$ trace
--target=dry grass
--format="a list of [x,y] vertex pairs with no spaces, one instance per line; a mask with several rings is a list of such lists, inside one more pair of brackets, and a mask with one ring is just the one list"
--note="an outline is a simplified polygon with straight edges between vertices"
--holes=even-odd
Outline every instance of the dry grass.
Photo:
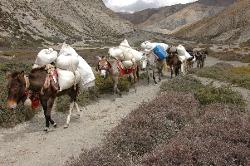
[[222,52],[216,52],[210,49],[208,49],[209,51],[208,50],[208,55],[219,59],[221,60],[228,61],[240,61],[244,63],[250,63],[250,54],[242,54],[238,53],[239,49],[242,50],[239,48],[235,48],[234,51],[228,50],[227,50],[228,48]]
[[181,77],[173,79],[167,82],[165,82],[161,85],[161,89],[162,91],[166,91],[170,90],[184,92],[191,92],[200,103],[202,105],[206,105],[214,103],[221,103],[225,104],[236,105],[242,108],[243,110],[245,107],[245,103],[242,99],[242,97],[239,93],[232,91],[230,87],[224,87],[216,88],[211,85],[209,85],[205,86],[201,84],[201,82],[189,76],[185,76],[187,77]]
[[194,73],[198,75],[198,76],[211,78],[215,79],[229,82],[238,86],[250,89],[250,66],[242,67],[234,67],[228,64],[223,63],[219,63],[211,67],[206,67],[200,70],[195,70]]

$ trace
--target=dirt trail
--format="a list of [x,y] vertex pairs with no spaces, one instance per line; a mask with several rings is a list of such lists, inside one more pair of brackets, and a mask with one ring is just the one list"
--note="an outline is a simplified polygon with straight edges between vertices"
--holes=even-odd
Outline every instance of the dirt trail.
[[[89,149],[98,146],[104,137],[106,132],[110,130],[117,125],[120,121],[140,104],[153,99],[159,90],[159,85],[149,85],[145,86],[139,86],[137,89],[137,93],[134,93],[133,88],[128,94],[124,94],[122,98],[115,98],[110,95],[108,95],[97,102],[87,106],[87,110],[84,111],[80,119],[73,117],[69,129],[62,129],[66,118],[64,114],[60,113],[54,113],[53,116],[58,124],[59,127],[46,134],[42,130],[44,126],[44,120],[42,112],[30,121],[17,126],[12,129],[0,129],[0,166],[51,166],[49,165],[57,166],[61,166],[72,156],[78,156],[82,148]],[[218,62],[217,59],[208,57],[206,65],[210,66]],[[238,62],[229,62],[235,66],[246,65]],[[249,90],[246,94],[244,89],[243,91],[249,102],[250,95]]]
[[56,112],[57,115],[53,115],[58,123],[59,127],[46,134],[42,130],[44,126],[44,119],[42,113],[39,113],[32,121],[19,125],[12,129],[0,129],[0,166],[10,166],[14,165],[27,166],[60,166],[73,155],[78,156],[82,148],[86,148],[87,149],[92,148],[98,145],[104,137],[105,133],[117,125],[121,119],[127,115],[141,103],[151,100],[156,96],[159,89],[159,85],[152,85],[148,86],[138,86],[136,94],[132,88],[128,94],[124,94],[122,98],[115,98],[109,94],[105,100],[104,98],[95,103],[87,106],[79,120],[73,117],[69,129],[63,129],[63,125],[65,121],[66,116]]

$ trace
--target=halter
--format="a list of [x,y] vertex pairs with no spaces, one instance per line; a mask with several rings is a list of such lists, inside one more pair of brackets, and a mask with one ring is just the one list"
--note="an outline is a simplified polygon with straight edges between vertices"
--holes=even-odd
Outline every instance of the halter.
[[[111,67],[111,65],[107,60],[103,61],[105,60],[100,60],[98,64],[98,70],[109,70]],[[104,64],[99,64],[101,63],[106,63]]]

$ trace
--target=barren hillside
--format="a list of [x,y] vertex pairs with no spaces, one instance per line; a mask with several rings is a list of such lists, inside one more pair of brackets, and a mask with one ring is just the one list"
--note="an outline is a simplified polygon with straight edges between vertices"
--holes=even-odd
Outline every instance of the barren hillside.
[[196,23],[186,27],[182,29],[176,33],[176,36],[195,39],[204,40],[224,41],[237,42],[249,42],[250,38],[250,1],[248,0],[241,0],[231,6],[227,8],[222,12],[214,16],[200,21]]
[[140,28],[145,30],[163,33],[167,34],[172,33],[186,26],[201,20],[206,17],[213,16],[220,12],[226,7],[231,4],[235,2],[235,0],[199,0],[198,2],[186,4],[179,4],[171,6],[168,6],[157,9],[149,9],[139,12],[132,14],[118,14],[123,18],[129,20]]
[[65,0],[61,1],[47,0],[1,0],[0,3],[0,46],[19,45],[32,45],[44,43],[54,43],[66,41],[70,42],[81,41],[85,41],[88,43],[94,42],[102,40],[102,41],[116,39],[122,34],[132,30],[129,22],[121,19],[110,10],[106,8],[102,0]]

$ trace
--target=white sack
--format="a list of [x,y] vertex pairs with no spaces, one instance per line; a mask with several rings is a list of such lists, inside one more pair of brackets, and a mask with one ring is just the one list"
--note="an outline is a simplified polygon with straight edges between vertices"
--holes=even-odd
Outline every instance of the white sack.
[[122,61],[123,66],[127,69],[132,67],[134,64],[131,60],[127,60],[129,61]]
[[49,64],[53,62],[57,59],[57,51],[55,51],[51,48],[47,49],[44,49],[39,52],[35,61],[35,64],[39,66],[43,66]]
[[169,46],[167,44],[163,43],[155,43],[157,42],[153,43],[149,42],[150,41],[146,41],[142,43],[141,46],[146,52],[150,52],[151,51],[158,45],[159,45],[165,49],[166,50],[167,50]]
[[92,69],[86,61],[80,56],[78,56],[79,61],[79,65],[77,69],[77,71],[79,71],[81,77],[81,81],[80,82],[81,88],[88,88],[94,86],[95,86],[95,76],[92,70]]
[[74,72],[74,73],[70,71],[59,69],[57,69],[58,75],[58,82],[60,87],[60,91],[61,91],[71,88],[75,83],[78,84],[81,78],[80,75],[81,74],[77,71]]
[[123,50],[121,50],[121,49],[117,47],[112,47],[114,48],[110,48],[109,51],[109,55],[114,58],[117,59],[122,59],[123,57]]
[[184,46],[180,45],[176,47],[178,54],[179,60],[182,62],[190,58],[192,58],[192,57],[186,50]]
[[77,69],[79,63],[78,56],[78,55],[74,49],[70,46],[66,44],[63,44],[63,45],[59,53],[59,55],[56,61],[56,66],[61,69],[67,70],[74,71]]
[[135,61],[140,61],[142,58],[143,53],[140,52],[136,50],[131,47],[126,39],[120,44],[119,48],[123,51],[123,59],[119,59],[122,60],[127,61],[132,59],[135,58]]

